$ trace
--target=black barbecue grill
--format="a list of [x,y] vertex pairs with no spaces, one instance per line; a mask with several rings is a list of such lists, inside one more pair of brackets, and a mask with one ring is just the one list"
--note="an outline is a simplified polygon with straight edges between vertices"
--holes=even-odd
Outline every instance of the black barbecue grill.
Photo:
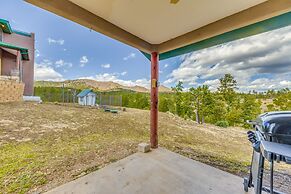
[[[255,131],[249,131],[248,134],[249,141],[252,143],[254,149],[253,150],[252,162],[249,177],[244,179],[244,189],[247,193],[249,187],[254,187],[255,194],[260,194],[264,191],[269,193],[280,194],[278,191],[274,191],[273,186],[273,175],[274,161],[280,162],[284,162],[291,165],[291,111],[282,111],[280,112],[271,112],[265,113],[261,115],[254,121],[249,121],[248,123],[254,126]],[[269,161],[270,169],[270,187],[263,187],[264,163],[265,159]]]

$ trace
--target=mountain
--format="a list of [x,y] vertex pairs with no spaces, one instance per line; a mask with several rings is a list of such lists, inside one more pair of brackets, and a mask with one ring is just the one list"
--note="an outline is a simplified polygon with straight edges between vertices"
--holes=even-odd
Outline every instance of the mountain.
[[[141,92],[145,93],[150,92],[150,90],[144,87],[140,86],[125,86],[111,81],[105,82],[98,81],[87,79],[78,79],[76,80],[67,80],[62,82],[46,81],[35,81],[35,87],[62,87],[64,83],[65,88],[66,87],[72,88],[81,89],[89,88],[101,91],[112,91],[125,90],[129,90],[137,92]],[[169,93],[171,92],[171,89],[162,85],[158,88],[160,92]]]
[[169,88],[163,85],[160,85],[159,88],[159,92],[166,93],[171,93],[172,92],[171,88]]

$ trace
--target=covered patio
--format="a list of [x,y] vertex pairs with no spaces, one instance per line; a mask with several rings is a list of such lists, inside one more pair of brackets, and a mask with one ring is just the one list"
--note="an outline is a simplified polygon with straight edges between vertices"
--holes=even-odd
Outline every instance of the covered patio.
[[291,0],[221,0],[217,1],[209,0],[100,0],[25,0],[30,3],[96,31],[134,47],[141,51],[151,62],[151,90],[150,145],[154,150],[147,154],[138,153],[94,173],[52,191],[54,193],[186,193],[239,193],[243,191],[242,179],[213,168],[158,148],[158,111],[159,61],[165,59],[232,41],[287,26],[291,24]]
[[159,148],[145,154],[139,152],[114,163],[104,168],[73,181],[49,191],[48,194],[59,193],[76,193],[112,194],[116,193],[121,194],[129,194],[134,193],[145,194],[152,193],[157,194],[198,193],[204,194],[208,193],[213,194],[221,193],[226,194],[237,194],[244,193],[242,186],[242,179],[239,177],[185,157],[162,148]]

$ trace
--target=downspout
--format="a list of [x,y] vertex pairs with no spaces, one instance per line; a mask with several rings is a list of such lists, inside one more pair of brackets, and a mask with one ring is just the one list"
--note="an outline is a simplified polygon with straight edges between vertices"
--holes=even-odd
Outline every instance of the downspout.
[[23,64],[21,59],[19,65],[20,63],[20,82],[23,82]]
[[22,61],[20,57],[21,57],[21,55],[20,51],[17,51],[17,59],[15,60],[17,60],[16,64],[17,62],[17,66],[19,73],[19,82],[22,82],[23,80],[23,74]]

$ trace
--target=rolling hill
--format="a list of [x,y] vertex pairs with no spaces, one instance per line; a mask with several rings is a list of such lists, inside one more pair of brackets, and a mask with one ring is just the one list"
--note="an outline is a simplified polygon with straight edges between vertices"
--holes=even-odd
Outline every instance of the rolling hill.
[[[48,81],[35,81],[35,87],[62,87],[64,83],[65,88],[66,87],[72,88],[81,89],[89,88],[101,91],[110,91],[127,90],[146,93],[151,91],[149,89],[141,86],[126,86],[110,81],[105,82],[92,80],[88,79],[78,79],[76,80],[68,80],[60,82]],[[165,93],[170,93],[171,89],[162,85],[159,87],[159,91]]]

